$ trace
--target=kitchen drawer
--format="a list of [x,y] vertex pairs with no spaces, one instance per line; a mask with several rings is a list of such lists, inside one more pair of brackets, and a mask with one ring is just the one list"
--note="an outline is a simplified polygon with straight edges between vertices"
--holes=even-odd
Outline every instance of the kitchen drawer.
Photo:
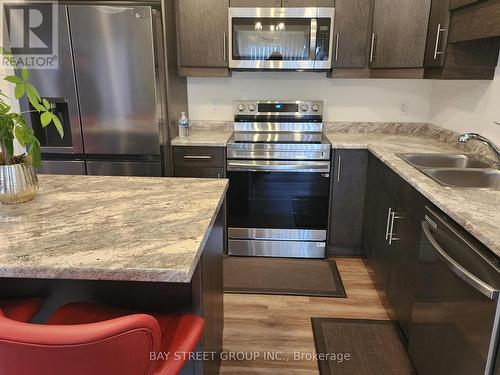
[[201,167],[224,168],[225,162],[225,149],[222,147],[209,147],[187,146],[189,147],[181,146],[182,147],[177,146],[173,148],[174,167],[184,166],[185,167]]
[[224,168],[202,168],[196,167],[174,166],[174,177],[184,177],[205,178],[224,178]]

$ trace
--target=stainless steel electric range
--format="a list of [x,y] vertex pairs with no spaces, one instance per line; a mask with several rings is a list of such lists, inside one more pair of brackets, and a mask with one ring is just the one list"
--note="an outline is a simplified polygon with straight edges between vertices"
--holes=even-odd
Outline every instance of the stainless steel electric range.
[[241,101],[234,104],[234,134],[227,146],[227,174],[230,181],[228,196],[228,234],[230,255],[311,258],[324,258],[328,219],[331,145],[323,134],[323,103],[319,101]]

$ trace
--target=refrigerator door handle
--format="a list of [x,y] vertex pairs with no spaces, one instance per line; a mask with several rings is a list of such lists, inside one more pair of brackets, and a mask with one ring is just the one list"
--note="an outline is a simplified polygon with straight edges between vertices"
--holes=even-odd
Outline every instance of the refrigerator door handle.
[[444,263],[452,272],[469,285],[488,298],[492,300],[498,300],[499,291],[474,275],[449,255],[439,244],[431,232],[429,223],[426,221],[422,221],[422,227],[424,235],[442,259]]

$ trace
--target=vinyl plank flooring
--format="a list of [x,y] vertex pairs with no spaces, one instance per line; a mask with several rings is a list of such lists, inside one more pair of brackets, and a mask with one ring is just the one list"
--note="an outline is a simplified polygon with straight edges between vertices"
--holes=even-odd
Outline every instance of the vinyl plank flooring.
[[[373,271],[368,261],[358,258],[348,258],[340,257],[335,259],[343,281],[348,298],[338,298],[235,294],[225,294],[224,299],[225,309],[224,352],[259,352],[261,357],[256,360],[225,360],[222,365],[221,374],[281,374],[300,375],[319,374],[316,359],[306,358],[297,360],[293,358],[295,352],[305,355],[314,355],[315,349],[310,317],[323,317],[377,319],[393,319],[394,315],[383,292],[376,289],[372,280]],[[281,352],[282,360],[268,360],[262,357],[264,352],[277,352]]]

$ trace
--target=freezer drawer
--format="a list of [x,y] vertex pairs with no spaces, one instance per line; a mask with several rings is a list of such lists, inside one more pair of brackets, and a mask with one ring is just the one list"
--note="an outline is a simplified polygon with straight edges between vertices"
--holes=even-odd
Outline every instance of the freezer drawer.
[[417,267],[417,278],[410,339],[409,353],[419,375],[461,375],[480,374],[491,375],[497,350],[499,316],[498,291],[500,287],[500,277],[498,259],[488,256],[488,250],[484,248],[448,218],[437,214],[432,210],[427,209],[425,219],[422,223],[422,234]]
[[132,176],[155,177],[162,177],[162,169],[161,162],[131,162],[111,161],[107,162],[95,161],[87,161],[87,171],[88,175],[118,176]]
[[77,161],[43,160],[40,168],[38,173],[43,174],[49,174],[72,175],[86,175],[85,167],[85,163],[83,160]]

